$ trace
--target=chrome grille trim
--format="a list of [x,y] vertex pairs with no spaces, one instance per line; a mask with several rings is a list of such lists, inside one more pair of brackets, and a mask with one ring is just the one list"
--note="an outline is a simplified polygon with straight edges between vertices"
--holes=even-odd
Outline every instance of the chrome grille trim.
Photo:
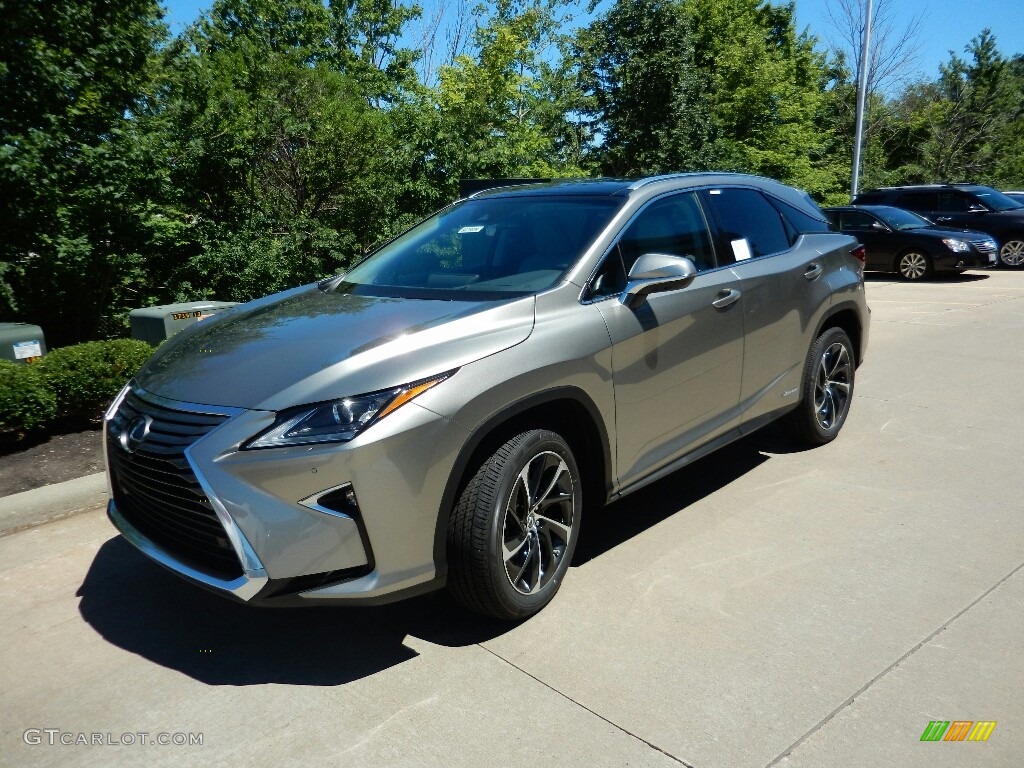
[[[158,562],[188,577],[247,600],[258,592],[267,580],[265,568],[192,459],[191,448],[243,409],[178,402],[150,394],[133,381],[117,398],[105,417],[105,451],[112,494],[107,514],[129,541]],[[129,453],[120,436],[139,414],[152,418],[149,432],[135,450]]]

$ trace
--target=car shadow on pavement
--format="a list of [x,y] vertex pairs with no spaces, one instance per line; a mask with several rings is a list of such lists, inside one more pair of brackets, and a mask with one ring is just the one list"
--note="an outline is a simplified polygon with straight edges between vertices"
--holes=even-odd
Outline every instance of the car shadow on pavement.
[[723,488],[769,459],[767,453],[786,453],[795,448],[789,440],[770,427],[733,443],[683,468],[656,482],[602,508],[588,509],[572,563],[574,567],[582,565],[676,514],[684,514],[687,507]]
[[[419,655],[405,642],[408,636],[446,647],[461,647],[489,641],[513,629],[515,624],[482,617],[462,609],[443,591],[379,607],[254,608],[214,595],[171,574],[145,557],[119,536],[102,544],[78,592],[80,614],[109,643],[209,685],[252,685],[272,683],[321,686],[342,685],[393,667]],[[572,565],[581,566],[675,514],[686,514],[687,507],[722,488],[771,458],[768,453],[786,452],[788,442],[769,428],[739,441],[607,507],[588,510]]]
[[80,615],[105,639],[116,646],[209,685],[245,685],[275,683],[298,685],[340,685],[362,678],[416,657],[417,653],[402,643],[402,639],[373,619],[374,609],[340,608],[256,608],[238,604],[187,583],[148,560],[119,536],[103,543],[78,591]]

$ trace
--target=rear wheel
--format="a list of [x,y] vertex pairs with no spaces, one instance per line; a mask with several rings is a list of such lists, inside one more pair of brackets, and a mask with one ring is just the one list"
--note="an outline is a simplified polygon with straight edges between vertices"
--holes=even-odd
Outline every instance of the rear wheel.
[[846,420],[852,399],[855,377],[854,353],[850,339],[842,329],[832,328],[823,332],[812,345],[805,365],[802,383],[801,402],[787,417],[787,426],[792,436],[801,442],[813,445],[825,444],[836,437]]
[[1003,243],[1000,248],[999,255],[1001,263],[1005,266],[1013,268],[1021,268],[1024,264],[1024,238],[1013,236]]
[[521,619],[536,613],[554,597],[568,568],[577,539],[582,498],[579,470],[567,442],[559,434],[545,430],[530,430],[513,437],[491,454],[480,466],[461,493],[450,518],[447,535],[448,586],[455,598],[467,608],[502,619]]
[[928,279],[933,273],[933,266],[929,257],[924,253],[917,251],[910,251],[901,255],[897,261],[897,271],[904,280],[912,281]]

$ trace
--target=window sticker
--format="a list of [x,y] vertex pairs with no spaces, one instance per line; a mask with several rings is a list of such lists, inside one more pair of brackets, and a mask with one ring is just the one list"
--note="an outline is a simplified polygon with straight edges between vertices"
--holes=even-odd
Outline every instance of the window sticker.
[[718,189],[714,189],[709,191],[710,196],[711,195],[721,195],[722,191]]
[[736,261],[741,261],[750,259],[752,255],[748,242],[744,237],[740,239],[732,240],[731,244]]
[[458,230],[458,234],[478,233],[484,230],[483,224],[478,226],[464,226]]

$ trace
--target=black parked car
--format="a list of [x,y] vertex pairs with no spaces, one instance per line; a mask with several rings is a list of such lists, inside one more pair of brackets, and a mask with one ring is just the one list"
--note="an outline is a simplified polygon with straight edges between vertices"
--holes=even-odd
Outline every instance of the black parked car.
[[939,184],[880,188],[861,193],[852,201],[857,205],[890,205],[913,211],[942,226],[960,227],[982,232],[992,236],[999,245],[999,259],[1004,266],[1018,268],[1024,267],[1024,204],[992,188],[974,184]]
[[912,212],[893,207],[868,205],[825,208],[824,212],[836,229],[858,238],[866,250],[865,269],[898,273],[906,280],[921,280],[941,271],[961,271],[968,268],[987,267],[996,263],[997,244],[993,238],[981,232],[935,226],[926,219]]

